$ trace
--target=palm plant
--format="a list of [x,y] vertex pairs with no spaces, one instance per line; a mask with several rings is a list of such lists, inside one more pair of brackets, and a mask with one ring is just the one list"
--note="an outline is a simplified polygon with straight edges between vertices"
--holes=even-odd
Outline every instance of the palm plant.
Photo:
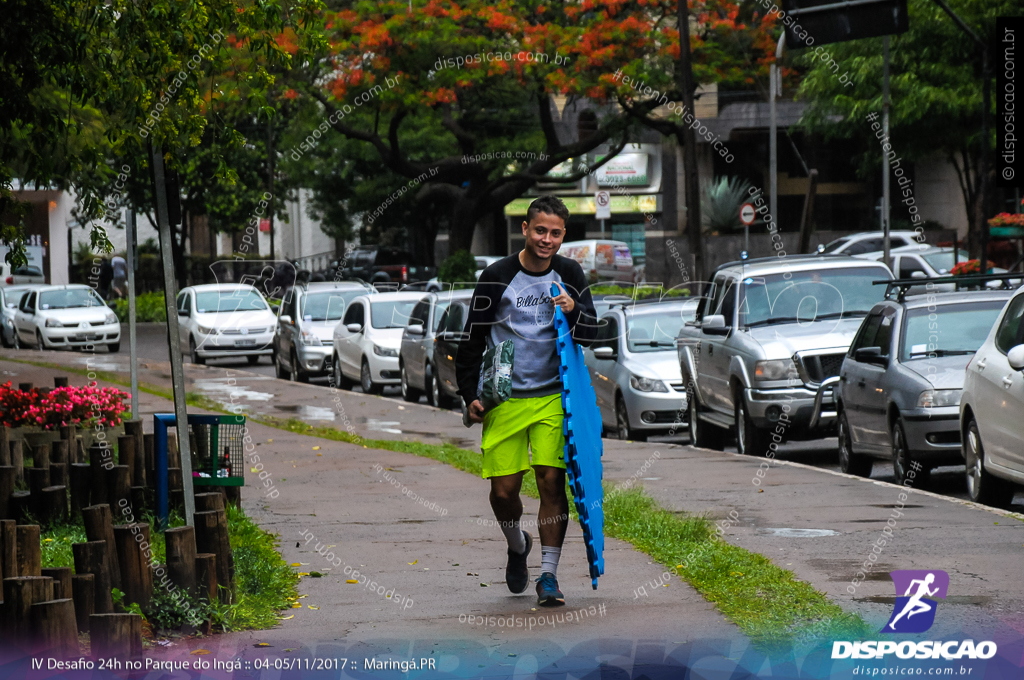
[[749,197],[750,183],[738,177],[731,177],[721,176],[716,178],[702,182],[701,197],[701,207],[702,225],[705,233],[718,232],[726,232],[744,226],[739,217],[740,207]]

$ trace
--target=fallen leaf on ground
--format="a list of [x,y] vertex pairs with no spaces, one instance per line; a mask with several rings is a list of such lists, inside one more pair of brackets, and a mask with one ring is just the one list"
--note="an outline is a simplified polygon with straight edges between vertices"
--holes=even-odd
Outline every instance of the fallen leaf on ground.
[[211,653],[209,650],[203,649],[197,649],[190,652],[190,655],[207,655]]
[[262,642],[254,644],[254,647],[268,647],[272,646],[269,643]]
[[350,579],[346,580],[346,583],[353,584],[357,584],[358,582],[358,580],[354,579]]
[[484,583],[480,583],[480,586],[483,587],[489,587],[489,584]]
[[407,564],[411,566],[417,564],[418,560],[418,558],[412,562]]
[[298,599],[303,599],[309,596],[307,595],[309,594],[305,594],[298,596],[297,600]]
[[297,563],[291,563],[290,567],[291,566],[295,567],[299,566],[303,566],[302,563],[295,562]]
[[308,576],[309,574],[309,572],[300,572],[296,575],[303,576]]
[[289,620],[293,618],[294,618],[294,614],[283,617],[278,617],[280,621],[281,620]]
[[316,451],[320,450],[321,447],[319,446],[315,446],[311,448],[313,449],[312,450]]
[[309,573],[310,577],[315,578],[320,578],[323,576],[320,572],[314,571]]
[[313,605],[307,605],[309,609],[314,610],[319,610],[320,608],[319,606]]
[[323,455],[324,454],[318,453],[317,455],[318,457]]

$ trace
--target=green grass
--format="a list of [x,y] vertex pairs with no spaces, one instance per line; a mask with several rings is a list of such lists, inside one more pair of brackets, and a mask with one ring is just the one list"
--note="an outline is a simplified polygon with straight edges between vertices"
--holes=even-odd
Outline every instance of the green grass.
[[589,288],[592,295],[619,295],[631,298],[635,300],[651,297],[688,297],[691,289],[673,287],[665,291],[661,285],[639,285],[635,287],[628,285],[594,285]]
[[[792,572],[782,569],[763,556],[718,539],[713,523],[705,518],[664,510],[640,489],[611,493],[605,488],[605,534],[629,542],[683,578],[740,628],[759,647],[782,646],[829,637],[864,637],[871,631],[858,615],[846,613],[808,583],[796,579]],[[480,453],[450,445],[378,439],[368,439],[328,427],[315,427],[297,419],[284,419],[262,416],[248,419],[268,426],[305,435],[430,458],[472,474],[480,475],[482,460]],[[222,405],[201,395],[189,394],[186,400],[190,405],[225,413]],[[286,597],[295,593],[293,581],[281,598],[265,597],[262,611],[288,606]],[[277,621],[267,614],[263,616],[237,614],[239,621],[270,626]],[[532,471],[524,475],[522,493],[534,498],[539,497]],[[272,544],[265,555],[276,571],[284,564]],[[254,574],[252,583],[286,578],[283,571],[276,576]],[[149,386],[144,390],[170,399],[169,391]],[[264,532],[262,551],[273,536]],[[100,378],[122,384],[118,378]],[[254,532],[263,532],[253,524]]]
[[[166,323],[167,319],[163,292],[149,292],[136,295],[136,319],[137,323],[153,322]],[[128,300],[124,298],[115,299],[112,305],[113,310],[121,323],[128,323]]]
[[73,567],[73,558],[71,546],[74,543],[86,542],[87,540],[83,526],[75,524],[61,524],[42,532],[40,538],[41,542],[42,568]]

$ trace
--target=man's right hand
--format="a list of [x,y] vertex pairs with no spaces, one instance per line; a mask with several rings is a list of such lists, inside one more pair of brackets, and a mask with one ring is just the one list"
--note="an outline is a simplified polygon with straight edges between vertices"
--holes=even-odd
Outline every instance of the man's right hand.
[[480,400],[474,400],[469,406],[469,417],[472,422],[482,423],[484,419],[484,408]]

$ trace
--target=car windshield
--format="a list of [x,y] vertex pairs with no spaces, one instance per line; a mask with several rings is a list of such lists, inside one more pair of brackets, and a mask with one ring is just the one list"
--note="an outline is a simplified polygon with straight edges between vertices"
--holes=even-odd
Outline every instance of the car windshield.
[[[946,274],[952,267],[953,254],[951,250],[947,252],[938,252],[925,255],[922,256],[925,260],[934,270],[940,274]],[[969,260],[969,254],[961,249],[958,253],[957,262],[964,262]]]
[[674,350],[675,346],[675,340],[685,322],[695,319],[695,310],[688,308],[676,308],[670,311],[666,310],[655,313],[631,314],[627,319],[626,335],[628,350],[635,353]]
[[818,320],[865,316],[875,304],[883,299],[885,286],[871,284],[876,280],[890,280],[891,276],[886,268],[878,267],[851,267],[842,269],[799,271],[786,274],[781,273],[743,279],[740,288],[740,326],[750,327],[789,323],[808,323]]
[[844,238],[837,239],[831,242],[825,246],[822,252],[828,253],[833,252],[837,250],[849,241],[849,237],[842,237]]
[[198,313],[226,313],[240,311],[249,311],[266,310],[267,306],[260,295],[252,290],[239,289],[230,291],[220,291],[198,292],[196,296],[196,309]]
[[966,355],[975,353],[984,342],[1004,305],[1005,300],[993,300],[932,306],[932,311],[922,308],[908,310],[905,320],[900,361],[905,362],[961,354]]
[[55,290],[42,292],[39,297],[39,309],[44,310],[96,307],[105,307],[105,303],[92,289],[84,288]]
[[397,300],[374,302],[370,303],[371,311],[371,326],[376,329],[397,329],[404,328],[408,325],[411,312],[419,300],[414,298],[407,300]]
[[361,288],[354,288],[350,290],[344,289],[313,293],[307,295],[303,298],[301,314],[304,320],[313,321],[338,321],[342,319],[345,310],[352,299],[367,292]]

